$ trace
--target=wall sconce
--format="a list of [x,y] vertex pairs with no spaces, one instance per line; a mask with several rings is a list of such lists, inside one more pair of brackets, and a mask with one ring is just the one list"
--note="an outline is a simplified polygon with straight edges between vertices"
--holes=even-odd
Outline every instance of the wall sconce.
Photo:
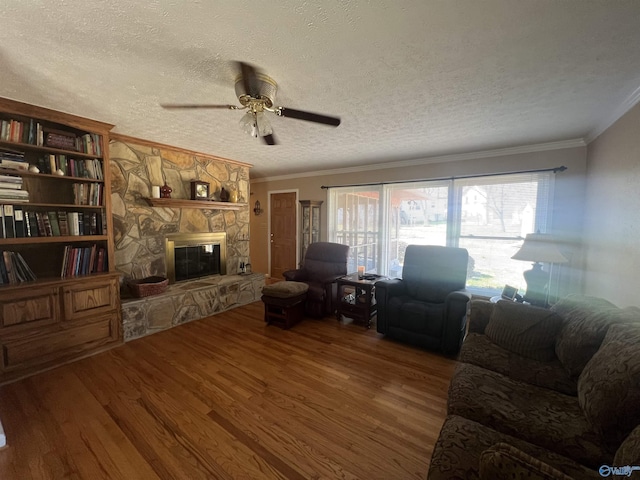
[[262,214],[263,212],[262,208],[261,210],[261,205],[258,199],[255,203],[254,205],[254,209],[253,210],[255,215],[258,216]]

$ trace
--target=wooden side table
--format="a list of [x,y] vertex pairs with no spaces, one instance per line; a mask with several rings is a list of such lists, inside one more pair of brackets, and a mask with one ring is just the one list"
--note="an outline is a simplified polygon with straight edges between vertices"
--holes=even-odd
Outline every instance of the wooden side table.
[[[387,278],[382,276],[366,276],[360,280],[357,273],[353,273],[342,277],[337,280],[338,301],[337,314],[338,322],[345,316],[364,324],[367,328],[371,328],[371,320],[377,312],[377,306],[375,298],[375,283],[380,280]],[[349,287],[354,291],[351,293],[346,293],[347,288],[344,287]]]

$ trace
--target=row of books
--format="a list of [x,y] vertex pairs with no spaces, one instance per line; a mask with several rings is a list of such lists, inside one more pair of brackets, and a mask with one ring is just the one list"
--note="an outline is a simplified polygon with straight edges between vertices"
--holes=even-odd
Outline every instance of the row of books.
[[103,205],[104,184],[98,183],[73,183],[74,205],[80,205],[99,206]]
[[29,166],[28,162],[26,162],[24,157],[24,153],[5,150],[0,150],[0,167],[12,169],[17,170],[27,170]]
[[72,277],[107,271],[107,257],[105,248],[94,245],[90,247],[74,247],[70,245],[66,246],[65,248],[61,271],[61,278]]
[[0,284],[13,284],[36,280],[36,276],[19,252],[3,251],[0,254]]
[[78,136],[72,132],[54,130],[32,119],[28,121],[22,121],[14,119],[2,119],[0,122],[0,141],[20,143],[57,148],[67,150],[72,150],[98,156],[102,156],[102,140],[100,135],[93,133],[89,133]]
[[29,201],[29,192],[25,190],[22,190],[23,181],[22,177],[17,176],[5,175],[0,174],[0,203],[25,203]]
[[41,173],[52,174],[59,170],[63,172],[65,176],[69,176],[94,179],[99,180],[104,180],[102,168],[102,162],[98,159],[80,159],[68,158],[68,156],[63,154],[51,154],[41,156],[38,160],[38,167]]
[[40,237],[98,235],[105,235],[107,231],[106,217],[105,212],[83,212],[51,211],[47,212],[35,211],[24,211],[21,205],[7,205],[2,206],[0,214],[2,218],[0,225],[0,238],[17,238]]

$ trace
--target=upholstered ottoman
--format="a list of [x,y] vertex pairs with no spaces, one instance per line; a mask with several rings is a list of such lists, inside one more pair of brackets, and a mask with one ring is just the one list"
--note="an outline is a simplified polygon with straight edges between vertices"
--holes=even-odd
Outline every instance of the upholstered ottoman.
[[287,329],[302,319],[304,314],[304,302],[306,298],[308,287],[306,283],[290,281],[286,281],[263,286],[261,299],[265,307],[265,322],[268,324],[275,324]]

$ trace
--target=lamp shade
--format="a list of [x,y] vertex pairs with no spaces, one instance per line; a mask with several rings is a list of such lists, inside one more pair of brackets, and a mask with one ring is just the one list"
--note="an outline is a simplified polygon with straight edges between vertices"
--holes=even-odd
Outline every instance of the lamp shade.
[[521,247],[511,258],[517,260],[547,263],[565,263],[569,261],[559,250],[552,236],[541,234],[528,234],[525,239]]

